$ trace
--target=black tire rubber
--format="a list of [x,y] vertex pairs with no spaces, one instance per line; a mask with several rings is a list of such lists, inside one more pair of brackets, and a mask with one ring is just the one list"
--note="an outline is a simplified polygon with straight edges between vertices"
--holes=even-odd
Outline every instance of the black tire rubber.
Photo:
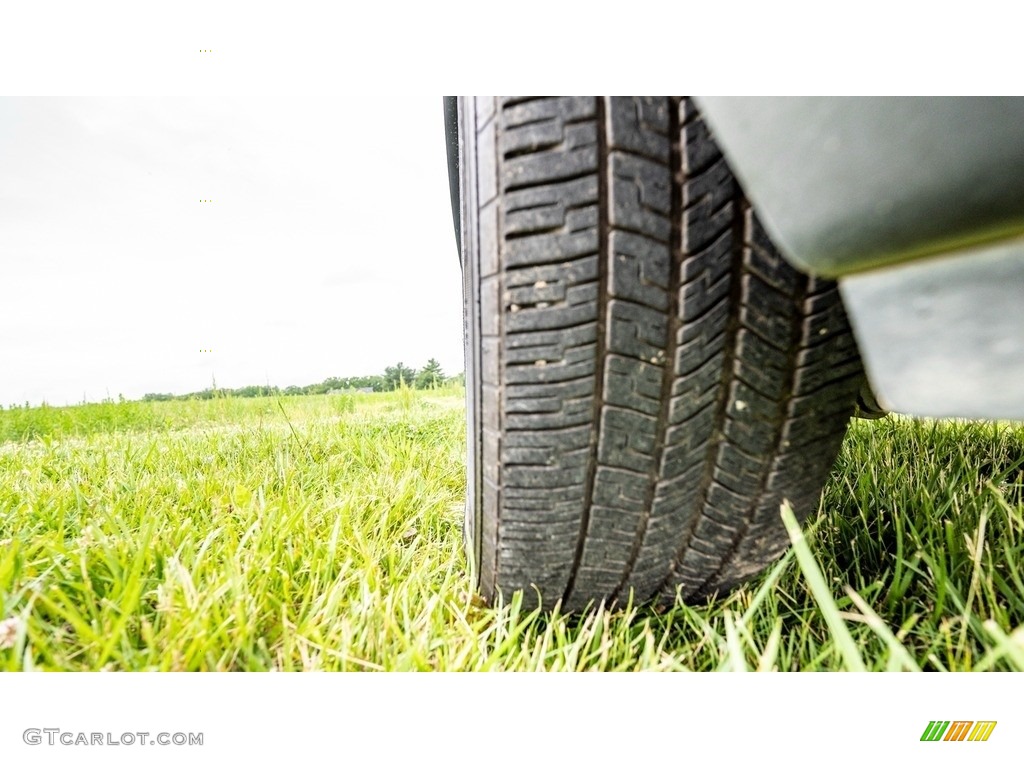
[[485,600],[523,589],[525,603],[575,612],[593,601],[648,601],[699,600],[745,581],[779,556],[789,543],[778,512],[785,498],[801,519],[815,511],[864,381],[861,362],[835,283],[802,275],[782,260],[763,230],[691,100],[672,97],[460,99],[460,151],[469,441],[466,546]]

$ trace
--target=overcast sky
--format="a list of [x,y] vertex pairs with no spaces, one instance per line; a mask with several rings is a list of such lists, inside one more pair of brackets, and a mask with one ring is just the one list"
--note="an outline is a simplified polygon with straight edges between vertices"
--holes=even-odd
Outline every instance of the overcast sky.
[[440,95],[363,97],[357,108],[349,99],[276,96],[255,97],[229,93],[216,96],[0,98],[0,251],[3,271],[0,310],[0,403],[62,404],[152,392],[190,392],[209,386],[215,375],[218,386],[307,384],[335,376],[377,373],[398,360],[416,368],[435,356],[448,374],[462,370],[461,278],[449,204]]

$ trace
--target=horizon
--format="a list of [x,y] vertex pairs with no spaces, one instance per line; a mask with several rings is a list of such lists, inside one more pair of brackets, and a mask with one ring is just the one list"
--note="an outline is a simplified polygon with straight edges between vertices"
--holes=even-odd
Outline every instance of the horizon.
[[[50,407],[59,408],[110,403],[122,401],[127,402],[139,402],[166,397],[173,399],[182,399],[208,392],[232,392],[241,389],[266,387],[277,391],[273,394],[287,395],[286,389],[294,388],[307,388],[326,385],[329,380],[340,380],[384,378],[385,372],[346,375],[331,375],[320,381],[304,383],[292,383],[287,385],[268,383],[252,383],[229,387],[218,384],[214,375],[209,386],[202,389],[185,392],[157,391],[147,392],[137,397],[127,398],[121,391],[115,394],[107,392],[103,399],[82,400],[75,402],[54,403],[45,400],[35,403],[0,402],[0,411],[30,408]],[[452,373],[441,368],[446,382],[450,382],[465,374],[464,367]],[[419,372],[423,366],[413,367],[413,372]],[[402,360],[395,364],[405,364]],[[300,393],[305,394],[320,394],[318,393]]]

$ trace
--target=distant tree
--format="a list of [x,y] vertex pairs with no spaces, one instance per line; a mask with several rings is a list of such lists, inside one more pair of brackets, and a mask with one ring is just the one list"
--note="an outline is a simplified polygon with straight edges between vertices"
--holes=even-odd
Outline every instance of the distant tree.
[[325,379],[321,386],[323,386],[325,391],[328,391],[332,389],[345,389],[349,388],[348,381],[347,379],[335,377],[330,377]]
[[420,370],[415,382],[418,389],[429,389],[434,388],[443,383],[445,378],[439,362],[435,358],[430,358],[424,368]]
[[387,367],[384,372],[385,388],[389,391],[397,389],[403,386],[409,387],[414,384],[416,377],[416,373],[415,369],[410,368],[399,362],[395,366]]
[[375,392],[385,391],[388,387],[388,383],[385,376],[379,375],[352,377],[347,380],[350,388],[359,389],[371,388]]
[[448,378],[446,382],[459,386],[465,386],[465,372],[461,372],[457,374]]

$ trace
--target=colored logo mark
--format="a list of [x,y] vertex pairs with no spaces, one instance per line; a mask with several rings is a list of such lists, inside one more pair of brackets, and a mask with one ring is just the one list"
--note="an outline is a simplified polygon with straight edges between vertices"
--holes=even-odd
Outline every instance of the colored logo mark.
[[920,741],[988,741],[998,721],[930,721],[921,737]]

